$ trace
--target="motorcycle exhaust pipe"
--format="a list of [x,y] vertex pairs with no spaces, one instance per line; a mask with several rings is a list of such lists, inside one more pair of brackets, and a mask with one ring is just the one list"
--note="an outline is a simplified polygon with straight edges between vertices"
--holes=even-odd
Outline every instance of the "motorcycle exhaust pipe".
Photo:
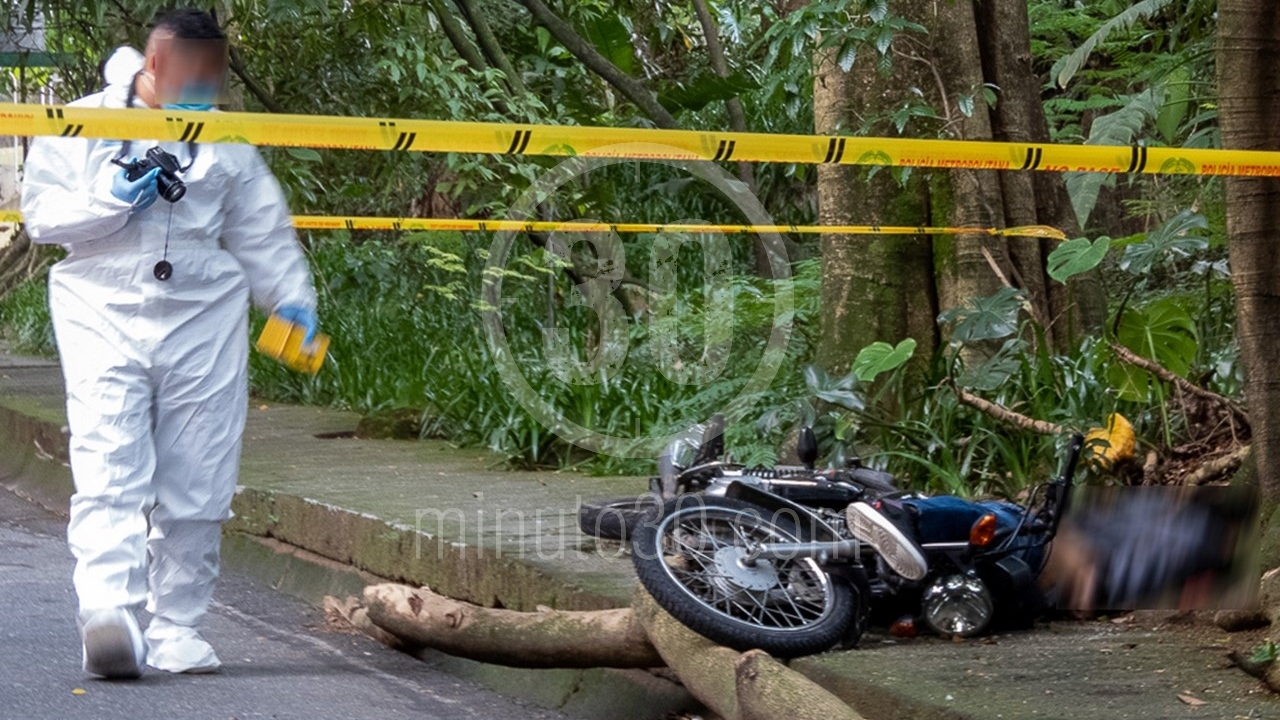
[[860,542],[854,538],[834,542],[763,543],[748,552],[743,559],[744,564],[751,565],[760,559],[773,560],[792,560],[798,558],[816,558],[823,561],[838,559],[856,559],[860,557]]

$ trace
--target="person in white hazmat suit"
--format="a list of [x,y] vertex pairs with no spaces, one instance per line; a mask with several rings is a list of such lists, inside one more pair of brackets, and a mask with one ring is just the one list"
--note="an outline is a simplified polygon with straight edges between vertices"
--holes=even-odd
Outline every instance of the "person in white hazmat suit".
[[[215,652],[198,632],[219,571],[220,525],[230,517],[247,406],[248,303],[282,315],[315,332],[315,291],[305,256],[297,241],[281,188],[253,146],[49,137],[34,141],[25,164],[21,206],[32,241],[62,245],[68,254],[49,271],[49,299],[66,388],[71,465],[77,491],[71,499],[68,541],[76,562],[73,579],[78,598],[84,669],[91,674],[115,678],[139,677],[146,665],[170,672],[211,672],[220,666]],[[195,121],[216,102],[226,73],[226,40],[211,15],[192,10],[170,13],[155,24],[144,56],[129,48],[119,48],[105,66],[106,89],[71,104],[88,108],[164,107],[182,122]],[[157,145],[176,157],[187,192],[178,202],[158,201],[157,168],[132,181],[113,160],[129,162]],[[135,613],[144,605],[154,616],[143,635]]]

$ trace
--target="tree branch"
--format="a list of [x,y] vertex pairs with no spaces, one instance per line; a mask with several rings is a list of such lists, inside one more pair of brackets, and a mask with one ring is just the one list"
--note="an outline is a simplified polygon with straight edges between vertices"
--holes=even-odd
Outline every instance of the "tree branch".
[[954,388],[960,402],[1003,422],[1022,429],[1049,435],[1058,435],[1064,432],[1063,426],[1050,422],[1032,418],[977,396],[959,387]]
[[249,92],[269,111],[275,113],[284,113],[285,109],[272,97],[249,75],[238,50],[233,46],[229,46],[229,67],[241,81]]
[[[711,66],[716,75],[723,79],[729,77],[728,66],[717,27],[705,0],[692,0],[707,44],[707,51]],[[736,96],[725,100],[732,131],[743,133],[747,132],[745,116],[740,100]],[[745,166],[747,176],[753,175],[751,163],[739,162],[740,177]],[[754,178],[742,177],[743,181],[749,183],[754,194]]]
[[630,608],[590,611],[557,611],[523,612],[482,607],[437,594],[426,588],[414,589],[397,583],[367,586],[362,595],[368,618],[375,625],[408,642],[479,661],[514,667],[541,668],[586,668],[595,667],[640,668],[662,667],[664,661],[650,643],[640,623]]
[[650,90],[637,80],[625,73],[596,50],[594,46],[583,38],[565,21],[540,0],[516,0],[532,14],[535,21],[547,29],[555,39],[589,69],[611,85],[632,102],[659,127],[666,129],[679,129],[676,120],[657,100]]
[[1231,399],[1203,388],[1179,376],[1156,362],[1140,356],[1123,346],[1113,342],[1109,343],[1109,347],[1119,360],[1149,372],[1164,381],[1172,384],[1185,393],[1197,396],[1229,410],[1236,419],[1245,427],[1250,426],[1247,412],[1237,403]]
[[1251,452],[1251,446],[1243,446],[1230,454],[1207,461],[1185,477],[1183,483],[1185,485],[1199,485],[1236,470],[1247,459]]
[[445,6],[443,0],[428,0],[428,4],[438,17],[445,35],[461,58],[477,72],[482,72],[488,69],[489,65],[476,46],[464,32],[453,12]]
[[526,89],[518,73],[503,50],[482,12],[475,5],[474,0],[455,0],[463,12],[469,23],[480,49],[492,64],[506,75],[507,83],[514,95],[525,95]]
[[[730,74],[718,28],[705,0],[694,0],[694,7],[706,41],[709,60],[714,73],[722,79],[728,78]],[[735,132],[745,133],[748,131],[744,113],[740,99],[736,96],[727,99],[725,103],[731,129]],[[740,161],[736,163],[737,174],[751,196],[758,198],[759,191],[754,172],[754,165],[749,162]],[[769,254],[763,242],[756,242],[755,253],[757,274],[763,277],[771,277],[772,269]]]

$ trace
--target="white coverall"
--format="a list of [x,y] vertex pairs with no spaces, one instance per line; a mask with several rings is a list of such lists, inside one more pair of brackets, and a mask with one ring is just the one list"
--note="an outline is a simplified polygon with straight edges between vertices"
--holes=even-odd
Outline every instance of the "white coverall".
[[[213,656],[194,629],[206,611],[218,573],[221,523],[230,519],[247,405],[248,301],[269,312],[289,304],[314,309],[315,294],[308,265],[297,240],[280,187],[254,147],[242,144],[202,144],[182,178],[189,190],[177,204],[161,199],[137,214],[110,193],[121,141],[49,137],[34,141],[25,164],[21,206],[32,241],[63,245],[69,254],[49,271],[49,299],[66,387],[71,466],[77,491],[71,499],[68,541],[77,562],[73,579],[81,610],[146,607],[155,616],[146,633],[147,664],[180,672],[196,643]],[[73,102],[73,106],[124,108],[134,74],[142,69],[142,55],[123,47],[107,62],[105,90]],[[167,239],[172,278],[162,282],[152,274]],[[184,166],[192,160],[186,143],[163,143]],[[158,142],[133,140],[128,154],[139,157]]]

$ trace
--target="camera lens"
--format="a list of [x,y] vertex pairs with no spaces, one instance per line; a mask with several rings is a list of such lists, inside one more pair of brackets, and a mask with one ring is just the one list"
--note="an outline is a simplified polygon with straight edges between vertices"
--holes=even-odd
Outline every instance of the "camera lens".
[[162,172],[157,178],[157,188],[159,195],[169,202],[172,203],[179,201],[185,194],[186,190],[185,184],[180,180],[175,179],[169,180]]

